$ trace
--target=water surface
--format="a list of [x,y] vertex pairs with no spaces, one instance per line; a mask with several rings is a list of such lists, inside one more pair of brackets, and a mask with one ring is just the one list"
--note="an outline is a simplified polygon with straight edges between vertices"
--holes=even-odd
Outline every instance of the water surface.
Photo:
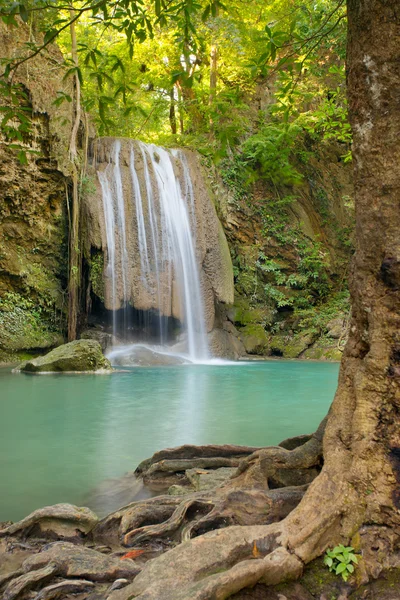
[[105,479],[119,476],[134,469],[140,461],[160,449],[186,443],[263,445],[276,444],[284,438],[313,431],[327,412],[337,385],[338,364],[294,361],[268,361],[215,366],[187,365],[172,367],[133,368],[110,375],[36,375],[14,374],[4,370],[0,374],[0,520],[18,520],[40,506],[61,502],[82,503],[87,498],[88,492]]

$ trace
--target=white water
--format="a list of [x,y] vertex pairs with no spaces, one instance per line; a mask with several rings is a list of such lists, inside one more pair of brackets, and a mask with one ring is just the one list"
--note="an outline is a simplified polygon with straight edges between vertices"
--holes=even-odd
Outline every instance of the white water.
[[[183,153],[141,143],[138,152],[133,142],[130,147],[129,167],[131,183],[129,195],[123,184],[120,161],[121,140],[116,140],[113,147],[112,158],[104,171],[98,173],[101,188],[106,230],[107,258],[106,277],[110,278],[111,301],[109,305],[113,307],[113,331],[117,334],[116,309],[121,305],[126,307],[130,301],[130,273],[134,265],[128,264],[127,240],[136,239],[139,257],[141,285],[153,295],[159,308],[159,343],[155,349],[156,354],[169,353],[194,362],[208,361],[208,349],[204,315],[203,299],[195,248],[196,232],[195,201],[189,166]],[[170,308],[176,300],[171,297],[178,291],[180,310],[186,335],[186,351],[178,353],[171,347],[165,346],[166,335],[162,311],[166,305]],[[135,218],[130,222],[125,218],[133,204]],[[174,164],[183,173],[181,184],[174,170]],[[136,170],[139,157],[143,163],[143,173]],[[133,350],[131,345],[126,347],[127,351]],[[118,357],[124,349],[118,348]],[[130,227],[136,229],[131,236]]]

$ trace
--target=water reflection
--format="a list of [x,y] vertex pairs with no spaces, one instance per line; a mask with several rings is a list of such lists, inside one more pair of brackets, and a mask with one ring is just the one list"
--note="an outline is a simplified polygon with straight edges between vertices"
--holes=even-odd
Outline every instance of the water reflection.
[[88,375],[70,376],[26,376],[0,372],[0,480],[3,484],[0,499],[0,520],[18,519],[37,507],[58,502],[83,503],[88,493],[106,479],[118,477],[134,470],[138,463],[160,449],[185,444],[230,443],[252,445],[274,444],[287,437],[314,430],[326,413],[336,388],[338,364],[287,362],[283,361],[235,366],[190,366],[137,368],[105,377]]

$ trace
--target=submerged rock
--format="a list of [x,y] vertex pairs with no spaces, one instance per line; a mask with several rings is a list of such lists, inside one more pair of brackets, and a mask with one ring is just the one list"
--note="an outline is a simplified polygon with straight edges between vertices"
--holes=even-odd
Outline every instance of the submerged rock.
[[17,371],[34,373],[45,372],[87,372],[112,371],[111,364],[108,359],[104,357],[99,342],[92,340],[77,340],[66,344],[62,345],[45,355],[26,362],[19,366]]
[[140,344],[136,344],[114,349],[109,355],[112,359],[114,365],[123,367],[134,366],[161,366],[176,365],[189,363],[190,361],[184,357],[174,352],[174,348],[171,348],[171,353],[167,352],[165,348],[152,347]]

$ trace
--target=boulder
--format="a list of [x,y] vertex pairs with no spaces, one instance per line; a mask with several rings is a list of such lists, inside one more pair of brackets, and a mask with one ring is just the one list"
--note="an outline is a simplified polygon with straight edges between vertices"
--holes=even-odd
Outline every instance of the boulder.
[[92,340],[78,340],[62,345],[43,356],[28,361],[20,366],[17,370],[30,373],[49,372],[111,372],[112,368],[109,360],[104,357],[99,342]]
[[326,326],[327,336],[334,339],[338,339],[342,338],[345,334],[346,330],[346,324],[344,318],[335,318],[328,322]]
[[113,335],[102,330],[97,328],[90,328],[90,329],[83,330],[79,338],[87,340],[87,339],[94,340],[100,343],[103,352],[106,352],[113,344]]
[[282,334],[278,334],[271,337],[270,344],[272,354],[282,356],[285,358],[297,358],[315,342],[317,335],[315,332],[305,332],[303,333],[299,333],[295,335]]
[[170,354],[165,348],[157,347],[152,347],[142,344],[133,344],[135,345],[119,348],[115,348],[109,355],[114,365],[121,367],[138,366],[163,366],[178,365],[190,363],[189,360],[175,352],[175,347],[170,347]]
[[240,330],[240,337],[248,354],[265,355],[269,355],[269,349],[268,338],[263,326],[259,324],[254,324],[252,325],[248,325]]
[[247,353],[241,340],[231,333],[222,329],[217,328],[212,330],[208,337],[209,348],[211,353],[214,357],[230,359],[237,359]]

